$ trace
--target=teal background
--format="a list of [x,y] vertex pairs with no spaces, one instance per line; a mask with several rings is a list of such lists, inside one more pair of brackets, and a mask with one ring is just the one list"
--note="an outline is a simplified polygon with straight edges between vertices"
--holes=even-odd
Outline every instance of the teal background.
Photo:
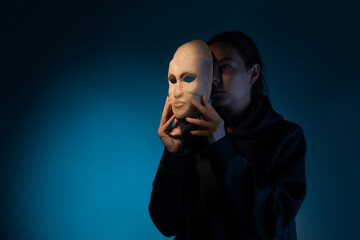
[[173,2],[163,1],[120,2],[116,1],[78,1],[66,3],[18,1],[0,2],[1,37],[0,110],[0,239],[165,239],[152,223],[147,209],[153,181],[163,149],[157,131],[167,92],[167,76],[168,64],[178,46],[190,40],[201,39],[205,41],[218,32],[233,30],[242,31],[254,39],[263,58],[265,75],[274,109],[287,119],[301,125],[305,133],[308,148],[306,162],[308,189],[305,201],[296,219],[299,240],[340,239],[359,239],[358,218],[360,212],[359,173],[360,164],[359,135],[359,79],[360,1],[309,1],[188,1]]

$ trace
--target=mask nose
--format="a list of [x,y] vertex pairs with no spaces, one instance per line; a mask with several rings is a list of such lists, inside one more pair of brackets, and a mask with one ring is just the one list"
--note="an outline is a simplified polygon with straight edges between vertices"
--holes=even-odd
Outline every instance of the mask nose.
[[181,82],[179,80],[176,84],[174,94],[175,97],[177,98],[182,96]]

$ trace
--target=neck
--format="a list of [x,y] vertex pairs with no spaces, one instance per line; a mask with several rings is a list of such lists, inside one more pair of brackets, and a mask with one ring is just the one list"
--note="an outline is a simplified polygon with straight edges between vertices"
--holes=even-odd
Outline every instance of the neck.
[[247,116],[250,109],[250,105],[251,101],[250,97],[248,97],[226,105],[222,106],[214,106],[216,111],[217,111],[220,116],[224,121],[227,132],[230,133],[236,129],[245,119]]

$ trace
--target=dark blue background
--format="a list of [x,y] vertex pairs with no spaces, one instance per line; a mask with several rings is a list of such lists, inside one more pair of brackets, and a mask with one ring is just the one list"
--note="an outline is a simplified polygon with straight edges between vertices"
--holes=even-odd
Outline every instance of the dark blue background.
[[168,64],[178,46],[194,39],[206,40],[218,32],[233,30],[243,31],[255,40],[265,63],[264,69],[273,107],[287,119],[301,125],[305,131],[308,147],[306,162],[308,189],[305,201],[297,217],[298,238],[304,240],[333,239],[359,239],[358,222],[360,212],[359,173],[360,161],[359,138],[359,93],[360,11],[359,1],[305,1],[155,1],[129,2],[109,1],[78,1],[70,3],[59,3],[23,1],[0,2],[1,33],[0,138],[1,143],[0,182],[0,239],[165,239],[152,223],[147,210],[154,176],[163,150],[157,131],[168,88],[167,77]]

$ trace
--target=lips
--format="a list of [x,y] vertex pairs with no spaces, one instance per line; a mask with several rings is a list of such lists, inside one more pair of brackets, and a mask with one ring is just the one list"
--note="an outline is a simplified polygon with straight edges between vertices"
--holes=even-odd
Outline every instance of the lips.
[[176,107],[180,107],[186,103],[182,102],[176,101],[178,102],[174,102],[174,106]]

